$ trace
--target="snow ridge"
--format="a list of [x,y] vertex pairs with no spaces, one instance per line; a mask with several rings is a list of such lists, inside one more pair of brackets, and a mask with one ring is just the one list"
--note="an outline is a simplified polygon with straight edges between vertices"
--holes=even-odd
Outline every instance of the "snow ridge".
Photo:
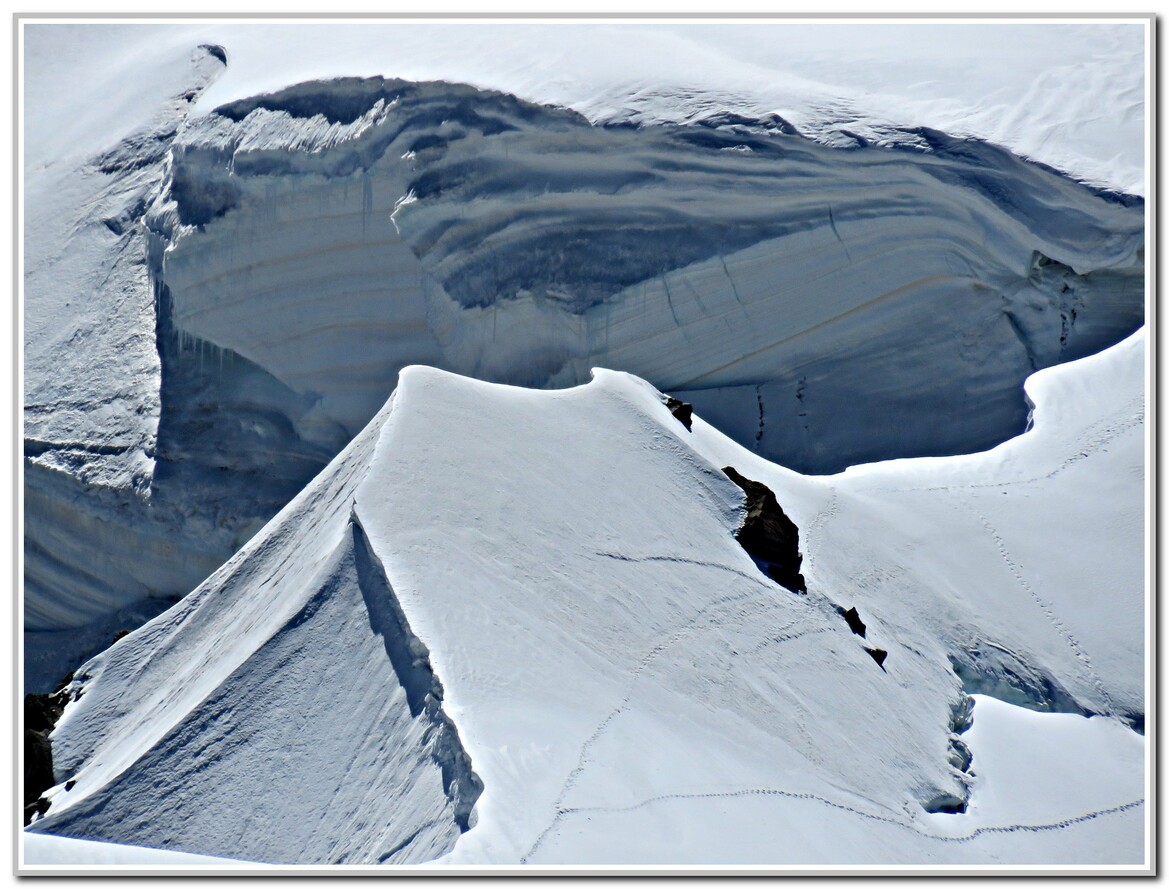
[[301,491],[268,529],[184,600],[85,665],[69,687],[73,698],[53,738],[58,785],[45,795],[52,805],[32,830],[180,851],[235,848],[234,857],[258,861],[321,863],[425,861],[445,852],[474,821],[474,806],[483,787],[442,705],[442,685],[429,664],[426,647],[411,630],[380,560],[372,550],[353,509],[353,491],[392,401],[369,431],[344,449],[335,471]]
[[[452,803],[455,820],[461,831],[467,831],[474,823],[474,806],[483,789],[482,782],[472,769],[470,759],[460,742],[456,726],[442,709],[443,687],[431,666],[427,647],[411,630],[407,619],[390,585],[380,560],[370,545],[354,509],[350,517],[358,580],[375,631],[383,637],[386,652],[403,687],[412,716],[417,717],[424,712],[432,724],[433,740],[429,742],[432,757],[441,770],[444,791]],[[402,841],[391,853],[385,856],[387,860],[415,839],[416,835]]]
[[[142,598],[180,596],[249,539],[360,430],[385,400],[403,366],[426,363],[483,379],[540,387],[574,386],[598,363],[632,371],[695,405],[699,412],[762,455],[804,470],[827,471],[874,458],[985,448],[1024,427],[1027,409],[1016,386],[1033,367],[1068,360],[1108,345],[1141,323],[1141,202],[1096,193],[994,147],[920,129],[910,150],[826,148],[796,134],[782,117],[709,110],[682,125],[593,127],[581,114],[459,84],[376,78],[312,82],[229,103],[216,111],[134,136],[98,163],[114,178],[149,174],[156,190],[110,218],[136,256],[134,294],[147,301],[135,335],[150,346],[151,408],[104,403],[105,429],[157,418],[139,449],[93,434],[45,433],[43,424],[72,428],[69,408],[30,401],[30,462],[61,475],[30,472],[28,574],[30,628],[48,631],[92,623]],[[283,321],[275,338],[269,321],[276,311]]]
[[[1133,734],[1115,718],[1073,716],[1108,754],[1108,780],[1072,810],[1049,804],[995,809],[979,731],[954,716],[970,702],[951,663],[971,641],[1010,657],[999,665],[1059,693],[1031,705],[1126,716],[1141,710],[1140,684],[1128,662],[1140,630],[1125,618],[1087,631],[1066,598],[1091,592],[1084,583],[1056,591],[1016,557],[1029,596],[988,534],[974,535],[971,505],[998,529],[1024,521],[992,491],[936,492],[934,482],[1039,476],[1122,398],[1090,380],[1102,362],[1090,360],[1047,373],[1033,390],[1037,422],[1032,431],[987,454],[869,466],[826,480],[787,471],[732,443],[695,415],[687,430],[654,388],[626,374],[598,370],[588,386],[544,392],[490,384],[420,367],[406,369],[391,403],[274,522],[192,595],[84,667],[74,684],[79,692],[52,736],[64,784],[48,791],[49,811],[31,829],[264,861],[425,861],[480,863],[664,859],[720,854],[732,860],[820,860],[834,853],[817,845],[803,806],[815,806],[864,861],[1034,859],[1036,847],[1016,840],[1049,835],[1042,848],[1095,858],[1107,837],[1130,839],[1137,811]],[[796,595],[768,579],[734,538],[742,519],[742,490],[719,469],[729,464],[762,481],[805,534],[807,595]],[[1082,487],[1070,475],[1130,460],[1137,429],[1042,484],[1045,504]],[[1141,365],[1140,335],[1104,355],[1103,369],[1132,383]],[[1092,512],[1123,553],[1131,497]],[[1109,611],[1128,616],[1140,594],[1121,578]],[[1084,387],[1099,402],[1070,412],[1051,396]],[[632,851],[615,824],[653,809]],[[1093,575],[1077,559],[1094,551],[1081,532],[1067,553],[1073,575]],[[247,812],[250,825],[292,813],[276,830],[239,830],[229,812]],[[290,720],[307,757],[273,760],[264,753],[287,749]],[[762,824],[780,825],[791,843],[759,845]],[[839,602],[863,613],[864,638],[841,618]],[[966,814],[933,814],[941,799],[961,801]],[[868,652],[875,645],[890,654],[880,670]],[[372,723],[365,712],[369,700],[386,701]],[[714,824],[701,840],[687,824]],[[1049,615],[1078,641],[1074,652]]]

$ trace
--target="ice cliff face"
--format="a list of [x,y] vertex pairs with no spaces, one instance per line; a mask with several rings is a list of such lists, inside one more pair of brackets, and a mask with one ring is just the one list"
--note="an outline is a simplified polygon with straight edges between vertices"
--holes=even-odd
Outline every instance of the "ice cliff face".
[[[247,357],[307,401],[288,418],[301,439],[329,446],[360,428],[388,392],[398,367],[414,359],[484,379],[545,388],[580,383],[594,364],[625,368],[686,397],[764,455],[805,471],[828,471],[880,457],[967,451],[988,446],[1022,429],[1026,414],[1017,386],[1033,370],[1096,351],[1134,330],[1143,318],[1142,204],[1089,191],[998,149],[924,130],[910,134],[917,149],[834,151],[803,139],[778,117],[756,120],[716,113],[688,127],[596,128],[574,113],[449,84],[414,84],[374,79],[309,84],[225,106],[187,126],[176,142],[171,186],[149,223],[168,247],[157,263],[175,334]],[[283,330],[274,337],[269,320],[277,310]]]
[[[134,364],[143,406],[98,401],[113,418],[138,417],[125,443],[103,430],[65,436],[69,411],[59,402],[29,396],[28,491],[26,606],[31,629],[80,625],[147,595],[180,595],[220,564],[326,464],[384,403],[401,367],[417,362],[492,381],[543,387],[573,386],[596,364],[628,370],[683,398],[754,451],[806,471],[828,471],[867,459],[985,448],[1022,429],[1028,412],[1018,386],[1032,370],[1095,351],[1132,331],[1143,319],[1142,203],[1094,192],[995,148],[923,130],[903,135],[914,148],[884,149],[853,139],[854,151],[828,148],[805,140],[780,118],[750,119],[715,113],[684,127],[595,127],[574,113],[460,85],[370,79],[305,84],[133,135],[104,157],[92,179],[119,194],[140,176],[143,184],[97,231],[127,273],[98,287],[102,306],[124,290],[136,306],[124,325],[150,359]],[[51,367],[33,364],[30,393],[51,390]],[[222,64],[207,50],[200,65]]]
[[[143,215],[165,182],[171,143],[197,97],[225,67],[222,48],[206,46],[175,51],[171,64],[131,91],[141,104],[117,110],[121,141],[90,154],[92,144],[59,119],[39,120],[44,104],[29,110],[26,130],[25,323],[24,364],[25,624],[32,629],[78,627],[150,596],[182,594],[215,568],[241,539],[193,515],[190,506],[166,507],[152,499],[165,358],[159,352]],[[50,686],[62,677],[52,666],[42,680]],[[105,644],[119,624],[102,629]]]

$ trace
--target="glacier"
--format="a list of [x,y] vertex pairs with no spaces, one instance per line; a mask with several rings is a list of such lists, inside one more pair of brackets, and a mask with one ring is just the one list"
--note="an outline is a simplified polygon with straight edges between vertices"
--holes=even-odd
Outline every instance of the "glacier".
[[[740,442],[793,468],[820,473],[887,457],[959,453],[990,446],[1023,429],[1028,410],[1017,389],[1028,372],[1097,351],[1131,333],[1143,321],[1143,200],[1085,187],[993,146],[917,127],[899,147],[831,148],[807,139],[776,115],[755,119],[722,112],[683,125],[595,127],[577,113],[456,84],[353,78],[309,83],[191,115],[189,106],[223,70],[222,49],[204,46],[194,54],[195,81],[163,122],[136,130],[84,168],[86,184],[112,196],[80,222],[77,238],[97,236],[108,253],[70,245],[57,265],[28,280],[29,307],[43,318],[57,317],[60,282],[102,280],[91,311],[114,311],[120,323],[103,327],[110,344],[68,324],[71,355],[86,368],[58,387],[60,339],[30,330],[26,385],[26,620],[33,631],[112,625],[116,612],[149,600],[164,605],[186,592],[247,540],[359,431],[393,389],[398,369],[417,362],[492,381],[553,388],[579,384],[593,365],[621,367],[690,402]],[[112,392],[103,381],[123,365],[133,370]],[[34,215],[61,212],[51,201]]]
[[[981,55],[995,29],[924,26],[920,59],[880,59],[899,33],[795,25],[783,53],[750,28],[501,26],[496,55],[466,27],[398,25],[392,62],[380,28],[340,25],[318,42],[297,26],[39,24],[24,26],[23,687],[69,703],[52,734],[53,783],[27,811],[23,861],[227,867],[250,862],[315,866],[437,863],[441,869],[578,865],[1085,865],[1136,868],[1149,854],[1147,691],[1145,356],[1146,291],[1142,84],[1134,25],[1005,28],[995,48],[1017,62],[992,72]],[[795,564],[748,543],[760,490],[775,498]]]
[[[560,391],[524,390],[411,366],[382,411],[261,533],[183,601],[86,664],[69,685],[70,702],[52,737],[58,783],[31,831],[230,858],[311,863],[441,860],[451,863],[678,862],[1140,861],[1144,741],[1123,722],[1144,728],[1141,489],[1144,341],[1141,332],[1102,354],[1036,374],[1027,384],[1036,419],[1029,432],[981,455],[882,462],[830,476],[804,476],[759,458],[695,416],[688,431],[651,386],[627,374],[596,370],[592,383]],[[980,806],[982,760],[961,738],[1000,704],[984,693],[1060,717],[1098,751],[1102,779],[1082,794],[990,797]],[[765,481],[801,530],[808,594],[799,596],[770,580],[735,540],[743,496],[722,465]],[[856,607],[866,625],[862,640],[839,614],[837,607]],[[1044,773],[1028,780],[1067,787],[1081,775]],[[1014,768],[991,744],[988,775]],[[875,644],[889,654],[880,666],[865,651]],[[1017,718],[995,712],[991,734]],[[1060,560],[1039,548],[1059,538]]]

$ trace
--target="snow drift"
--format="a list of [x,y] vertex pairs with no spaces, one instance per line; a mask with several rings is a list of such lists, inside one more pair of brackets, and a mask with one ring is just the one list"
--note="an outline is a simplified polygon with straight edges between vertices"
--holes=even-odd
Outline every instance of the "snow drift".
[[[26,613],[29,629],[48,631],[91,624],[114,630],[112,614],[145,598],[181,596],[246,541],[359,431],[392,391],[399,368],[419,362],[492,381],[547,388],[578,385],[593,365],[618,366],[684,398],[743,445],[798,469],[821,472],[885,457],[965,452],[989,446],[1023,429],[1027,410],[1017,387],[1035,369],[1095,352],[1133,331],[1143,320],[1143,201],[1087,188],[985,143],[959,140],[930,129],[903,130],[896,150],[856,139],[848,151],[807,140],[779,115],[752,117],[713,110],[682,125],[595,127],[577,113],[460,85],[352,78],[303,84],[189,117],[189,107],[222,67],[224,50],[204,47],[194,54],[195,82],[172,99],[177,109],[126,137],[85,166],[85,189],[103,196],[62,255],[30,279],[29,313],[47,318],[71,311],[49,302],[103,280],[90,307],[97,339],[63,326],[71,342],[30,330],[27,455]],[[85,366],[63,387],[52,357],[63,350]],[[51,200],[31,212],[48,227],[63,209]],[[108,383],[122,362],[133,370],[124,383]],[[125,305],[109,328],[99,320],[115,304]]]
[[[1037,374],[1027,383],[1035,420],[1032,430],[983,455],[874,464],[831,477],[806,477],[766,462],[694,416],[688,430],[651,386],[626,374],[598,370],[590,384],[557,392],[517,389],[417,367],[403,371],[395,395],[348,447],[253,540],[186,599],[84,666],[70,687],[73,699],[52,737],[59,783],[34,831],[220,856],[275,861],[615,862],[966,862],[1141,861],[1142,742],[1124,723],[1140,727],[1144,710],[1142,540],[1144,338],[1140,333],[1100,355]],[[1070,713],[1056,735],[1073,746],[1052,760],[1069,768],[1091,747],[1108,781],[1037,769],[1022,787],[1048,787],[1040,804],[1001,790],[1020,765],[989,739],[986,779],[970,722],[969,692],[990,693],[1040,711]],[[743,518],[744,491],[721,470],[728,465],[769,487],[799,531],[806,595],[774,583],[735,538]],[[989,738],[1022,723],[987,703]],[[864,632],[841,613],[855,608]]]

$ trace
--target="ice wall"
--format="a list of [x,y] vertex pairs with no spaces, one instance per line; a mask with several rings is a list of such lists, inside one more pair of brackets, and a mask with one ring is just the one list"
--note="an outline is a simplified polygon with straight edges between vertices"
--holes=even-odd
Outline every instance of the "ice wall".
[[[995,147],[923,129],[906,134],[911,147],[830,149],[801,138],[783,119],[714,114],[688,127],[596,128],[575,114],[457,85],[356,78],[311,84],[234,103],[191,123],[178,138],[169,201],[155,204],[155,226],[168,245],[156,274],[170,291],[174,329],[246,356],[313,403],[312,421],[356,432],[392,387],[397,369],[412,359],[492,381],[552,388],[580,383],[594,364],[627,369],[687,398],[765,456],[804,471],[823,472],[878,458],[971,451],[993,445],[1024,428],[1027,409],[1018,387],[1027,373],[1096,351],[1132,332],[1143,320],[1143,203],[1090,190]],[[320,430],[302,425],[301,437],[320,438]]]
[[[553,388],[578,384],[594,364],[629,370],[686,399],[746,447],[794,468],[819,473],[885,457],[963,452],[991,446],[1025,427],[1028,409],[1019,385],[1032,370],[1096,351],[1130,333],[1143,320],[1143,202],[1092,190],[994,147],[923,129],[904,133],[897,150],[852,139],[850,151],[812,143],[775,115],[751,118],[714,111],[683,126],[594,126],[573,112],[459,85],[350,77],[238,101],[148,138],[141,133],[124,140],[94,176],[117,194],[144,169],[153,184],[101,231],[123,230],[114,268],[133,268],[134,279],[104,278],[93,303],[107,312],[123,289],[144,306],[127,329],[152,346],[155,364],[134,363],[135,389],[147,392],[146,408],[113,398],[82,402],[104,425],[76,427],[68,404],[25,395],[31,424],[26,589],[31,628],[77,627],[147,595],[182,595],[247,540],[359,430],[394,388],[399,368],[417,362],[492,381]],[[48,358],[36,358],[29,393],[52,390]],[[139,431],[122,442],[108,433],[126,424]],[[82,357],[91,339],[74,337]]]

